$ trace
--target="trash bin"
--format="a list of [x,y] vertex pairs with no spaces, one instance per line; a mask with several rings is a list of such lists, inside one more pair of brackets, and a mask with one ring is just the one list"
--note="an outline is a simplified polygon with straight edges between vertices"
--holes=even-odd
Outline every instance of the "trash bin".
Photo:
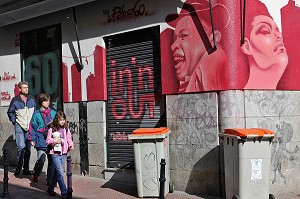
[[271,147],[274,136],[274,132],[264,129],[252,128],[250,129],[225,129],[223,133],[219,134],[219,137],[223,140],[224,150],[225,183],[226,193],[226,199],[276,199],[273,195],[269,193],[270,168],[271,160]]
[[169,134],[170,132],[168,128],[163,127],[159,128],[141,128],[134,130],[132,134],[127,137],[132,140],[134,149],[135,168],[136,176],[138,197],[159,197],[160,181],[159,183],[160,173],[160,162],[163,157],[166,161],[165,172],[165,179],[166,177],[165,186],[165,197],[169,190],[170,177],[169,150]]

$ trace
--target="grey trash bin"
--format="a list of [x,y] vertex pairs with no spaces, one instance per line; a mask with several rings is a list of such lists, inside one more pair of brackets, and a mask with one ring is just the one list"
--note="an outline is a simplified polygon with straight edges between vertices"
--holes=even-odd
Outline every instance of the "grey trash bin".
[[169,151],[169,134],[170,132],[168,128],[162,127],[160,128],[142,128],[134,130],[132,134],[127,137],[132,140],[134,148],[135,167],[137,186],[138,197],[159,197],[160,181],[159,183],[160,171],[160,162],[163,157],[166,161],[165,172],[165,179],[166,177],[165,186],[165,197],[169,191],[170,176]]
[[226,194],[226,199],[263,199],[276,198],[271,194],[269,194],[270,168],[271,160],[271,149],[272,141],[274,138],[274,132],[265,129],[254,128],[250,129],[225,129],[223,133],[218,135],[223,139],[224,151],[225,182]]

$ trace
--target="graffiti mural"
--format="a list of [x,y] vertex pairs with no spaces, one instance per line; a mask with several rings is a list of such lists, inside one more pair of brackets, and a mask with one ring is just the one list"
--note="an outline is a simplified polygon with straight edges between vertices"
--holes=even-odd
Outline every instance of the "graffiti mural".
[[197,144],[203,147],[207,146],[217,139],[216,135],[212,133],[208,133],[200,134],[201,130],[213,128],[217,127],[217,110],[215,106],[210,105],[210,103],[198,97],[191,96],[187,98],[179,97],[173,102],[172,106],[168,109],[172,115],[175,119],[171,125],[173,129],[179,132],[176,136],[174,140],[176,144],[191,144],[189,145]]
[[105,9],[104,8],[103,13],[107,18],[107,23],[111,23],[116,22],[120,20],[132,17],[136,17],[148,15],[149,13],[149,11],[145,8],[147,7],[143,4],[143,0],[137,0],[134,5],[133,7],[126,9],[124,4],[116,6],[110,10],[109,9]]
[[66,115],[68,116],[69,120],[72,119],[72,121],[76,119],[75,117],[77,113],[77,110],[73,107],[66,107],[65,112]]
[[165,126],[164,105],[164,99],[161,94],[160,72],[159,45],[159,26],[155,26],[150,28],[133,31],[111,36],[105,38],[106,45],[107,73],[107,124],[108,128],[107,137],[108,139],[109,167],[126,167],[133,164],[133,152],[132,141],[128,139],[128,135],[134,130],[138,128],[151,128]]
[[157,163],[156,156],[153,150],[153,146],[147,146],[142,149],[142,152],[144,156],[142,162],[144,174],[143,172],[143,186],[148,190],[153,191],[158,189],[157,172]]
[[5,92],[1,92],[1,101],[10,101],[12,97],[11,96],[8,92],[9,91],[3,91]]
[[15,80],[16,78],[15,72],[13,75],[8,74],[10,73],[8,72],[4,72],[4,73],[1,79],[2,81],[6,81]]
[[78,136],[79,132],[79,128],[78,123],[74,122],[69,122],[68,124],[68,128],[69,128],[71,133],[73,134],[77,134]]
[[[21,41],[22,73],[23,79],[28,82],[29,89],[29,93],[37,98],[40,93],[46,93],[50,95],[51,99],[51,107],[56,110],[62,110],[62,89],[61,64],[61,52],[60,48],[61,44],[61,30],[60,25],[53,25],[46,27],[37,29],[24,32],[20,34]],[[31,45],[33,41],[38,44],[33,47]],[[35,35],[43,35],[37,38]]]
[[[300,45],[299,39],[295,37],[294,32],[300,31],[300,23],[293,16],[300,16],[300,9],[294,1],[276,2],[276,6],[271,2],[266,0],[262,1],[258,0],[246,1],[245,5],[239,1],[213,0],[210,8],[209,0],[186,0],[177,11],[179,13],[172,13],[166,16],[165,20],[169,28],[161,32],[161,44],[170,47],[161,53],[163,63],[162,74],[163,94],[187,93],[205,91],[236,89],[269,89],[300,90],[299,72],[296,67],[300,60],[296,50]],[[242,18],[244,9],[246,9],[245,19]],[[169,82],[170,77],[174,78]]]
[[[193,92],[207,90],[216,90],[226,88],[224,84],[226,83],[224,71],[222,70],[226,69],[227,63],[226,55],[221,43],[223,29],[227,27],[230,17],[227,9],[223,4],[215,3],[213,7],[214,12],[223,17],[221,18],[215,19],[215,29],[214,33],[211,31],[209,3],[204,0],[199,2],[187,0],[183,5],[179,14],[171,14],[166,17],[166,21],[170,26],[174,28],[173,39],[170,46],[172,57],[168,64],[173,65],[177,80],[179,85],[178,92]],[[163,69],[162,73],[168,74],[170,72]],[[214,46],[218,44],[218,48]],[[165,56],[164,51],[162,56]],[[163,42],[166,39],[162,39]],[[169,93],[167,90],[165,93]]]
[[[289,118],[285,118],[284,115],[292,115],[296,114],[297,107],[299,107],[298,97],[283,91],[277,91],[275,92],[249,92],[251,93],[245,96],[248,101],[252,111],[248,110],[250,115],[261,115],[263,118],[258,121],[256,126],[263,128],[272,130],[275,134],[275,138],[272,144],[272,182],[273,184],[279,181],[278,178],[282,179],[284,184],[286,184],[287,178],[286,174],[284,173],[286,162],[295,161],[298,159],[297,154],[299,150],[299,146],[297,144],[294,140],[294,136],[296,133],[292,125],[293,121],[289,121]],[[273,116],[281,116],[279,118]]]
[[17,85],[20,80],[20,71],[18,71],[17,67],[12,67],[16,65],[15,61],[18,60],[19,56],[14,55],[10,55],[8,56],[0,57],[0,61],[1,65],[0,70],[0,76],[1,92],[1,96],[0,101],[1,99],[1,106],[8,106],[10,103],[11,99],[15,96],[19,94],[19,89]]
[[[286,121],[274,121],[270,119],[265,119],[259,122],[258,121],[258,126],[263,128],[270,129],[274,129],[275,137],[272,143],[272,156],[271,163],[272,179],[271,177],[272,184],[278,183],[278,181],[283,180],[283,184],[285,185],[287,181],[287,177],[285,173],[284,174],[285,166],[284,162],[296,161],[298,160],[297,155],[299,148],[293,141],[293,137],[295,133],[291,123],[290,123]],[[277,179],[280,178],[280,180]],[[274,128],[275,125],[275,130]]]
[[259,92],[247,92],[246,97],[245,95],[246,100],[250,103],[252,113],[250,113],[251,115],[270,116],[291,115],[295,114],[298,106],[299,106],[299,103],[297,99],[297,95],[292,95],[290,94],[292,93],[283,91],[269,92],[257,91]]
[[80,102],[79,105],[79,137],[80,155],[80,164],[81,172],[84,176],[85,175],[89,173],[89,160],[88,145],[88,141],[87,122],[87,102]]
[[[283,172],[283,166],[282,162],[287,161],[292,161],[296,160],[295,156],[298,151],[298,146],[294,144],[291,142],[293,138],[294,132],[293,128],[291,124],[284,121],[283,121],[276,125],[276,133],[275,131],[276,136],[273,142],[273,149],[272,154],[273,152],[272,167],[273,173],[272,184],[276,183],[277,178],[277,174],[284,180],[284,184],[286,184],[286,177]],[[288,144],[292,145],[292,149],[288,148]]]
[[200,96],[196,96],[190,95],[186,97],[181,96],[176,98],[172,103],[168,110],[172,118],[168,124],[169,127],[172,132],[170,136],[172,140],[170,144],[175,144],[176,150],[178,154],[173,157],[178,161],[176,161],[180,168],[183,169],[194,164],[195,159],[200,158],[197,154],[199,150],[206,150],[211,148],[217,144],[217,130],[218,126],[217,121],[217,109],[215,105],[212,105],[214,101],[211,93],[208,97]]
[[[88,100],[106,100],[106,85],[105,80],[106,74],[105,65],[106,67],[105,56],[105,49],[99,45],[95,45],[93,53],[89,55],[84,55],[80,58],[84,60],[83,69],[78,69],[79,62],[74,62],[74,60],[78,60],[80,57],[64,55],[62,56],[63,60],[62,66],[63,70],[63,80],[64,88],[63,90],[64,102],[76,102]],[[91,50],[90,48],[86,50]]]
[[[154,110],[155,100],[154,93],[150,93],[154,88],[153,71],[153,67],[147,65],[143,66],[137,66],[133,69],[126,67],[120,70],[116,70],[112,69],[111,73],[112,83],[111,91],[110,95],[114,98],[118,98],[112,102],[112,113],[115,118],[121,120],[125,119],[128,114],[131,119],[141,119],[145,116],[146,111],[145,107],[148,107],[149,118],[154,119]],[[128,96],[128,100],[117,97],[121,94],[125,93],[127,89]],[[132,80],[136,79],[134,74],[138,74],[137,81],[138,86],[134,86],[135,82]],[[127,84],[126,88],[123,87]],[[139,105],[135,107],[137,103]]]

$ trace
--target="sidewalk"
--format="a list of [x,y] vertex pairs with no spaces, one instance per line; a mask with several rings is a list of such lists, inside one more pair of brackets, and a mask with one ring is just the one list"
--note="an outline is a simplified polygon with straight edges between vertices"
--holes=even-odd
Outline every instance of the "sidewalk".
[[[130,185],[102,179],[84,176],[72,175],[73,191],[72,195],[74,199],[130,199],[137,198],[137,189],[135,185]],[[8,176],[9,174],[9,184],[8,189],[10,198],[23,199],[51,199],[60,198],[60,192],[59,187],[55,188],[55,192],[59,194],[56,197],[50,196],[46,193],[47,188],[45,176],[45,173],[42,174],[40,178],[38,183],[31,182],[31,176],[19,175],[16,178],[13,174],[13,170],[10,170]],[[204,198],[187,194],[187,193],[176,191],[173,193],[169,193],[165,199],[219,199],[212,197],[204,197]],[[0,169],[0,198],[3,193],[3,169]]]
[[[72,176],[73,190],[73,199],[132,199],[137,198],[137,189],[135,185],[125,184],[92,177],[74,175]],[[13,174],[13,170],[10,170],[8,176],[9,174],[9,184],[8,189],[10,198],[23,199],[51,199],[60,198],[60,192],[59,187],[55,188],[55,192],[59,194],[56,197],[50,196],[46,193],[47,188],[45,176],[45,173],[42,174],[40,178],[38,183],[33,183],[31,180],[31,176],[18,175],[16,178]],[[176,191],[173,193],[169,193],[166,197],[166,199],[220,199],[222,198],[208,197],[201,197],[187,194],[187,193]],[[281,194],[277,194],[275,199],[299,199],[300,195],[296,193],[285,193]],[[3,193],[3,170],[1,167],[0,172],[0,198]]]

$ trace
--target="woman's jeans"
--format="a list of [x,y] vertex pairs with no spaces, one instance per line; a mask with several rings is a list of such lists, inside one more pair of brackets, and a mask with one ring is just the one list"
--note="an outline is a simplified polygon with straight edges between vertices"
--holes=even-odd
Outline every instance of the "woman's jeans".
[[37,160],[34,167],[34,175],[36,176],[40,176],[42,172],[45,160],[46,160],[46,156],[48,159],[47,178],[48,183],[50,183],[52,179],[54,174],[54,170],[55,168],[53,164],[52,163],[51,155],[47,155],[46,150],[37,149]]
[[54,191],[54,187],[58,181],[58,183],[61,191],[61,194],[65,194],[67,193],[67,189],[64,180],[64,174],[63,165],[65,164],[66,158],[68,156],[64,155],[52,155],[52,162],[55,167],[56,173],[55,172],[56,178],[53,178],[53,180],[51,184],[49,185],[48,190],[49,191]]
[[28,139],[28,131],[24,131],[20,126],[20,125],[16,123],[15,126],[15,132],[17,148],[17,168],[16,170],[20,171],[22,168],[23,166],[24,171],[29,171],[29,165],[31,150],[31,144],[29,140]]
[[52,156],[51,154],[47,154],[48,161],[47,174],[47,185],[50,185],[51,184],[53,179],[55,176],[55,167],[52,161]]

